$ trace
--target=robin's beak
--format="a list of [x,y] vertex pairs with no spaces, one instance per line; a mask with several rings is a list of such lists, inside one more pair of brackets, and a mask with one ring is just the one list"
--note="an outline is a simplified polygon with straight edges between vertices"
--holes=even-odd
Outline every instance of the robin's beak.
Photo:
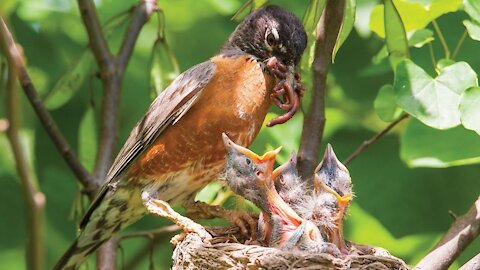
[[330,175],[336,175],[338,170],[342,169],[346,170],[345,166],[339,161],[335,154],[331,145],[327,143],[327,147],[323,158],[321,163],[317,167],[315,170],[315,174],[314,189],[317,192],[324,190],[330,193],[335,196],[340,206],[344,207],[348,205],[352,198],[352,194],[345,194],[341,195],[337,193],[337,192],[327,185],[325,183],[317,174],[320,170],[326,171],[325,172]]
[[288,161],[283,164],[275,169],[272,173],[272,177],[274,180],[278,178],[277,177],[286,171],[291,168],[296,168],[296,155],[293,151]]
[[236,144],[231,140],[228,137],[225,133],[222,133],[222,137],[225,145],[228,151],[234,150],[249,157],[253,162],[258,163],[269,163],[269,169],[273,169],[274,164],[276,157],[280,151],[281,151],[282,147],[278,147],[277,149],[270,151],[267,152],[261,156],[259,156],[250,150],[246,148]]

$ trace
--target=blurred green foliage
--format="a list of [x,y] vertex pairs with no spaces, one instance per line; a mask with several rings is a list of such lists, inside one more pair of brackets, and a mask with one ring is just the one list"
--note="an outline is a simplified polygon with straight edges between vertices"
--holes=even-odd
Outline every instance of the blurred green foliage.
[[[346,238],[361,243],[381,246],[413,265],[436,243],[452,222],[448,211],[463,215],[480,192],[480,136],[460,126],[446,130],[432,129],[414,118],[406,121],[355,159],[349,166],[356,196],[346,223]],[[87,168],[91,169],[96,150],[99,107],[101,85],[95,74],[94,62],[86,49],[87,39],[75,1],[47,0],[2,0],[0,4],[0,13],[5,16],[25,54],[29,70],[41,96],[45,99],[60,128]],[[355,27],[337,53],[328,78],[327,109],[327,124],[322,148],[328,141],[333,144],[338,157],[345,158],[360,144],[387,125],[398,113],[398,106],[408,112],[410,104],[395,104],[394,74],[389,64],[385,47],[383,21],[383,7],[374,0],[357,0]],[[431,22],[436,21],[449,47],[453,50],[467,26],[471,37],[465,39],[455,59],[469,63],[469,71],[479,74],[480,66],[478,35],[478,1],[466,0],[464,12],[461,0],[394,0],[409,37],[411,63],[401,62],[400,66],[424,70],[414,74],[428,81],[438,81],[449,67],[439,67],[445,71],[439,75],[430,55],[430,47],[437,60],[449,56],[445,51]],[[74,238],[76,221],[68,218],[79,187],[74,177],[50,141],[27,102],[21,103],[25,133],[33,149],[34,164],[42,190],[46,195],[46,256],[47,268],[51,267]],[[182,71],[213,56],[238,23],[229,19],[244,3],[240,0],[180,0],[176,1],[158,0],[165,16],[165,35]],[[2,269],[24,269],[25,210],[9,147],[4,133],[0,133],[0,212],[0,260]],[[153,45],[157,37],[157,19],[153,16],[141,33],[123,82],[120,122],[119,148],[136,122],[146,110],[150,102],[150,62]],[[299,113],[285,125],[262,130],[252,148],[256,152],[285,145],[278,162],[286,160],[290,152],[298,149],[303,116]],[[149,239],[135,238],[122,242],[127,265],[136,269],[147,269],[149,262]],[[468,112],[454,121],[478,132],[478,87],[466,92],[460,114]],[[97,6],[101,21],[105,22],[130,8],[136,1],[97,0]],[[168,269],[172,250],[168,236],[158,241],[153,254],[157,269]],[[303,17],[308,1],[270,0],[271,4],[278,4]],[[118,49],[126,24],[117,21],[111,29],[108,40],[114,50]],[[147,217],[127,230],[144,230],[168,224],[165,220]],[[480,242],[478,238],[459,258],[454,269],[480,251]],[[212,194],[224,189],[214,185],[200,195],[202,200],[224,202]],[[0,87],[0,118],[4,117],[5,91]],[[229,208],[241,203],[237,198],[228,198],[225,203]],[[60,84],[65,76],[74,76],[74,83]],[[421,110],[413,114],[428,125]],[[277,111],[273,110],[266,120],[272,119]],[[207,224],[225,224],[215,219]],[[423,31],[414,38],[414,30]]]

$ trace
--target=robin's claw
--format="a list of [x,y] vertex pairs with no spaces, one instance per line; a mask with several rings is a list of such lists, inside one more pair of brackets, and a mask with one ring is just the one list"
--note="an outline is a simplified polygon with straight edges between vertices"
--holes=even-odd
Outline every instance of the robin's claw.
[[[248,236],[248,230],[249,232],[250,231],[250,235],[252,239],[256,239],[257,221],[258,217],[257,217],[250,213],[243,211],[229,210],[225,210],[229,212],[227,213],[229,214],[225,218],[229,223],[234,224],[240,228],[242,235]],[[247,224],[249,228],[249,230],[247,228]]]

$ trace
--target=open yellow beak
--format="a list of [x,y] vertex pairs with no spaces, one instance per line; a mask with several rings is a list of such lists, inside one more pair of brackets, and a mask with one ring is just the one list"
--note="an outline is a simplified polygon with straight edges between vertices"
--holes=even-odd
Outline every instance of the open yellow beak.
[[228,150],[233,149],[238,152],[247,156],[253,161],[257,163],[272,162],[272,167],[273,169],[274,162],[276,158],[276,157],[281,150],[282,148],[281,146],[274,150],[266,152],[266,153],[261,156],[258,156],[257,154],[246,148],[236,144],[231,140],[228,137],[225,133],[222,133],[222,137],[225,145]]
[[352,199],[352,194],[346,194],[342,196],[341,196],[334,190],[328,186],[320,179],[319,180],[319,176],[315,174],[314,178],[315,177],[316,178],[315,183],[315,184],[320,183],[320,186],[315,186],[314,188],[317,193],[320,190],[324,190],[334,195],[337,200],[339,204],[339,206],[344,207],[348,205]]

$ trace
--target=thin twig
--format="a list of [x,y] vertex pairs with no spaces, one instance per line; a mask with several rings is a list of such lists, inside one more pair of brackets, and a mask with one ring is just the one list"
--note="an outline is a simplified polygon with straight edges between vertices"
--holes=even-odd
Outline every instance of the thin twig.
[[122,76],[130,58],[136,41],[143,25],[147,22],[150,17],[152,13],[159,10],[157,4],[155,0],[145,0],[136,6],[133,12],[133,17],[127,30],[126,30],[122,45],[117,57],[117,69],[120,76]]
[[459,270],[476,270],[480,269],[480,253],[479,253],[458,269]]
[[437,20],[432,20],[432,24],[437,34],[444,49],[445,53],[445,58],[450,59],[450,51],[447,44],[445,39],[436,21]]
[[436,70],[436,63],[433,47],[431,43],[432,42],[428,43],[429,53],[431,59],[432,65],[434,70]]
[[[154,246],[158,244],[159,243],[163,243],[168,240],[167,239],[171,238],[171,234],[175,233],[176,230],[175,230],[169,233],[164,232],[160,233],[156,233],[153,238],[150,238],[151,241],[146,243],[143,247],[139,249],[132,255],[130,260],[126,263],[126,269],[134,269],[138,268],[137,266],[149,253],[147,252],[151,249],[152,245]],[[169,227],[165,227],[163,228],[168,228],[172,226],[167,226]],[[172,229],[173,230],[173,226]]]
[[[110,71],[113,67],[113,58],[110,52],[97,15],[94,4],[92,0],[78,0],[78,4],[79,8],[89,39],[90,46],[94,54],[100,69],[103,71]],[[103,72],[102,76],[109,76],[112,74],[104,73]]]
[[26,246],[27,253],[26,257],[27,261],[27,269],[34,270],[40,270],[44,268],[44,214],[45,198],[44,194],[40,191],[37,179],[33,169],[29,163],[26,155],[27,151],[20,137],[20,114],[18,93],[16,90],[16,82],[18,67],[22,61],[19,55],[13,52],[16,48],[12,38],[2,17],[0,17],[1,28],[0,35],[0,46],[6,56],[8,63],[7,96],[6,113],[9,120],[9,126],[7,130],[7,135],[15,161],[18,176],[19,176],[24,199],[26,203],[27,223],[28,236]]
[[[151,14],[158,9],[155,0],[142,0],[134,10],[131,22],[125,34],[120,51],[118,56],[112,56],[101,27],[95,7],[92,0],[78,0],[78,4],[85,27],[89,37],[89,43],[95,56],[100,71],[103,88],[102,104],[101,109],[101,121],[99,147],[96,158],[94,174],[94,181],[97,186],[102,185],[105,180],[113,159],[117,137],[117,123],[120,99],[120,94],[122,78],[140,31],[143,26],[148,20]],[[114,238],[101,246],[97,253],[97,269],[116,269],[116,264],[115,252],[118,244],[118,238]]]
[[362,143],[348,158],[343,161],[343,164],[347,165],[349,163],[356,157],[372,144],[377,141],[386,134],[394,127],[405,119],[406,119],[410,116],[406,113],[404,113],[397,119],[391,123],[381,131],[374,136],[370,139]]
[[17,64],[17,73],[18,79],[27,97],[45,130],[62,156],[65,161],[77,178],[83,185],[85,187],[89,187],[91,182],[91,176],[88,172],[82,165],[66,140],[63,136],[55,122],[49,113],[43,105],[43,104],[37,93],[36,89],[27,72],[20,53],[10,32],[2,18],[1,26],[0,24],[1,31],[6,39],[5,41],[9,49],[7,56],[10,56],[14,59],[18,59]]
[[322,140],[326,120],[325,113],[326,79],[327,81],[328,68],[331,62],[332,53],[343,19],[345,4],[345,0],[338,1],[336,0],[329,0],[327,3],[319,22],[317,32],[317,36],[314,59],[312,67],[313,77],[313,90],[311,94],[311,104],[309,110],[305,115],[298,156],[298,170],[303,179],[311,179],[313,175],[314,169],[317,164],[317,159],[320,151],[319,146]]
[[162,235],[172,233],[180,230],[179,226],[175,224],[170,226],[162,227],[157,229],[141,231],[132,232],[124,233],[118,236],[121,240],[128,239],[126,238],[143,237],[154,238],[159,236]]
[[447,269],[460,254],[480,233],[480,196],[479,196],[467,213],[455,220],[455,221],[447,232],[437,245],[416,265],[415,269],[422,270],[428,270]]
[[456,46],[452,55],[452,60],[454,60],[459,52],[461,47],[463,44],[468,34],[468,32],[469,31],[465,30],[464,31]]

